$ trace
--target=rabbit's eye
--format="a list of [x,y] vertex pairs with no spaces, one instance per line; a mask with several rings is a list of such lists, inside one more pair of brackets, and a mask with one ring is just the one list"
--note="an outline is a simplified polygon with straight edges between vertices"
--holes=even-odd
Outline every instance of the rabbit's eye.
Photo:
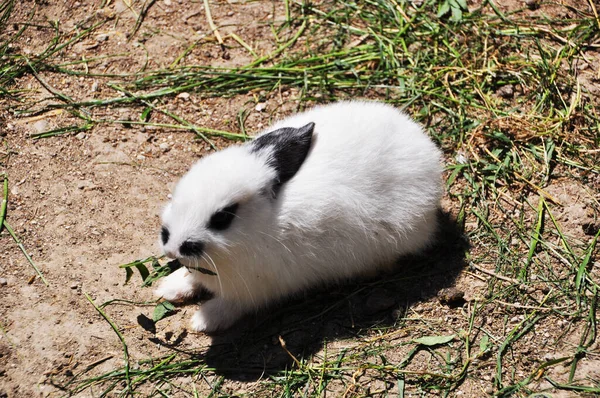
[[236,214],[239,204],[235,203],[226,207],[212,215],[208,225],[209,228],[215,230],[224,230],[228,228],[232,222]]
[[167,243],[169,239],[170,235],[169,230],[165,227],[163,226],[161,229],[161,238],[163,245]]

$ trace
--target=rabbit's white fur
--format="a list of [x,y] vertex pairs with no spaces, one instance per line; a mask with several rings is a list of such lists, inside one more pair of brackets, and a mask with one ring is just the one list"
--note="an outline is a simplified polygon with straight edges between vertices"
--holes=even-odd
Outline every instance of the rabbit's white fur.
[[[157,295],[173,302],[191,297],[203,286],[215,296],[202,304],[192,318],[192,327],[199,331],[210,331],[228,327],[242,315],[277,299],[318,284],[345,279],[392,265],[399,256],[423,249],[431,240],[436,228],[436,216],[442,191],[441,180],[441,152],[414,121],[391,106],[374,102],[340,102],[330,105],[320,106],[277,122],[263,134],[282,128],[298,128],[314,122],[311,149],[297,173],[278,190],[275,198],[270,194],[277,171],[269,162],[273,156],[271,146],[255,152],[251,143],[230,147],[199,160],[180,181],[162,215],[163,224],[171,233],[163,249],[170,256],[179,258],[185,266],[206,268],[218,273],[214,276],[182,268],[165,278],[156,291]],[[223,231],[213,231],[206,226],[211,215],[234,202],[240,203],[231,227]],[[205,248],[202,258],[184,257],[177,251],[185,240],[203,241]]]

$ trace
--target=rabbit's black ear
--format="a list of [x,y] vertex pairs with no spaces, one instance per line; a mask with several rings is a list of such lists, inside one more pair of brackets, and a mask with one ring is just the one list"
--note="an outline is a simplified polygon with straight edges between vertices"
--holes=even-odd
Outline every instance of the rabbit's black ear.
[[289,180],[297,173],[309,152],[311,145],[315,124],[311,122],[304,126],[299,128],[281,128],[260,136],[250,143],[252,152],[267,151],[271,151],[269,159],[269,165],[273,167],[277,172],[277,179],[274,185],[274,190],[277,191],[280,186]]

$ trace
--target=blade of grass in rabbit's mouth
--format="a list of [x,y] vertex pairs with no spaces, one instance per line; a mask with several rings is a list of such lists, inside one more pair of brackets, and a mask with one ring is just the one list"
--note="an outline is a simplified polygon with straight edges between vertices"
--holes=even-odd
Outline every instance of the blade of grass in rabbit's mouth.
[[[202,273],[207,275],[216,276],[217,274],[213,271],[202,267],[196,266],[191,266],[185,265],[185,267],[189,270],[194,270]],[[179,260],[176,259],[171,262],[171,266],[173,267],[173,271],[184,266]]]

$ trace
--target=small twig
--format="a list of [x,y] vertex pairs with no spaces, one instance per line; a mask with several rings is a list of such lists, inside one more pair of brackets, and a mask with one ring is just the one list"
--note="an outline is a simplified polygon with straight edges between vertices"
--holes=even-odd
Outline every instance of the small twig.
[[13,230],[8,223],[4,219],[3,225],[12,237],[15,242],[25,256],[28,261],[33,267],[40,278],[46,286],[50,286],[39,269],[35,264],[16,235]]
[[48,84],[37,72],[33,65],[31,63],[27,57],[25,60],[35,78],[42,86],[56,97],[57,97],[64,102],[68,104],[72,104],[74,102],[72,98],[62,93]]
[[63,113],[65,109],[55,109],[48,112],[39,115],[21,119],[14,121],[15,124],[19,125],[31,123],[40,120],[45,119],[49,117],[55,117]]
[[521,309],[529,309],[539,311],[552,311],[556,310],[567,309],[568,307],[569,306],[551,307],[545,307],[535,306],[525,305],[510,303],[502,301],[496,299],[493,303],[498,303],[505,306]]
[[3,227],[6,215],[8,198],[8,178],[4,173],[3,178],[3,196],[2,201],[0,207],[0,231],[1,233]]
[[593,0],[589,0],[588,1],[593,12],[599,29],[600,29],[600,18],[597,11],[596,7]]
[[240,37],[236,34],[232,32],[231,34],[230,32],[230,37],[231,37],[235,40],[241,45],[256,58],[258,57],[258,56],[254,50]]
[[478,266],[474,264],[471,264],[472,267],[479,271],[489,275],[497,278],[498,279],[518,285],[522,285],[522,282],[516,279],[500,275],[494,272]]
[[285,340],[279,334],[278,338],[281,346],[286,352],[293,360],[299,368],[301,367],[301,363],[299,361],[287,348]]
[[93,362],[89,364],[85,367],[85,371],[88,371],[92,369],[98,365],[109,360],[113,358],[113,355],[109,355],[105,357]]
[[208,0],[204,0],[205,11],[208,23],[219,44],[223,46],[223,40],[212,18],[212,17]]
[[123,336],[120,332],[117,327],[101,308],[99,308],[88,294],[84,292],[86,298],[109,324],[119,338],[122,344],[123,348],[125,365],[124,366],[125,374],[125,378],[127,382],[128,392],[132,393],[132,387],[131,380],[129,374],[129,367],[130,369],[129,360],[128,348]]
[[[142,9],[136,19],[136,23],[133,29],[130,33],[129,36],[129,40],[131,40],[137,32],[141,26],[146,15],[151,6],[155,3],[156,0],[151,0],[146,4],[145,2],[142,8]],[[135,11],[130,7],[129,6],[130,10],[134,13],[135,16]]]

